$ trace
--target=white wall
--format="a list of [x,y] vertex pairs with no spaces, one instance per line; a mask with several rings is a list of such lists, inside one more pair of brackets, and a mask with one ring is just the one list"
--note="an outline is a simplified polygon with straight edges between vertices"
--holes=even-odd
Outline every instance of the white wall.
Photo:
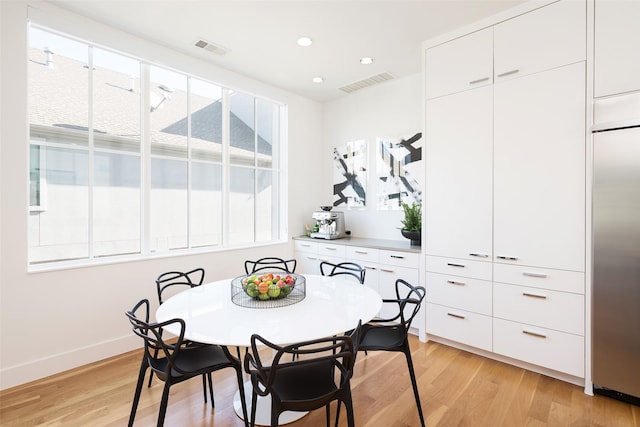
[[[409,137],[422,130],[422,82],[421,73],[400,79],[392,80],[367,88],[326,104],[324,112],[324,155],[329,161],[332,157],[333,147],[342,145],[350,141],[365,139],[369,145],[369,168],[367,188],[367,205],[365,209],[344,210],[346,228],[352,231],[352,236],[407,241],[400,234],[402,211],[375,210],[375,164],[376,138],[381,137]],[[329,178],[329,182],[318,197],[316,211],[320,205],[332,205],[332,163],[326,163],[325,167]]]
[[289,236],[302,234],[312,212],[319,203],[317,195],[327,187],[329,171],[322,162],[303,160],[321,158],[326,155],[322,145],[322,105],[162,47],[75,15],[66,13],[49,4],[18,0],[0,3],[0,203],[2,220],[0,226],[0,390],[140,347],[140,343],[133,337],[123,312],[144,297],[155,303],[155,277],[166,270],[205,267],[209,280],[241,274],[244,260],[268,255],[289,256],[294,252],[291,241],[278,245],[216,252],[36,273],[27,273],[28,139],[27,108],[27,16],[32,17],[40,23],[101,44],[171,67],[187,71],[230,87],[244,90],[287,104],[289,112],[288,140]]

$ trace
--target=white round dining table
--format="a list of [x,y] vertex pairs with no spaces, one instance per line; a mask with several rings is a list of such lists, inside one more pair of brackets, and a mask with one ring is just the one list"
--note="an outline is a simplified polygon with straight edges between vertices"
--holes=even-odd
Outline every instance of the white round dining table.
[[[361,319],[363,324],[374,318],[380,310],[383,301],[379,294],[350,277],[336,276],[304,275],[306,282],[306,297],[294,304],[273,308],[252,308],[236,305],[231,298],[231,278],[200,285],[176,294],[160,305],[156,312],[156,320],[160,322],[177,318],[183,319],[185,323],[185,339],[202,343],[230,346],[249,347],[251,335],[257,334],[276,344],[281,345],[337,335],[354,328]],[[259,399],[255,424],[270,425],[270,404],[269,400]],[[304,413],[284,412],[280,418],[280,423],[284,424],[300,418]],[[243,416],[238,392],[233,404],[237,414]],[[166,332],[179,334],[178,325],[165,327]],[[249,404],[252,389],[250,383],[244,386]]]

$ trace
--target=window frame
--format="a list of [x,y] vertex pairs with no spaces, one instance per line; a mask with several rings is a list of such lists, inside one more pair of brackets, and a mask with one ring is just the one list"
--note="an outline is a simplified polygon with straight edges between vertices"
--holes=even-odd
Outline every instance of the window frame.
[[[138,61],[140,65],[140,107],[141,111],[140,130],[140,152],[123,152],[95,146],[93,112],[96,107],[92,104],[89,111],[88,142],[86,150],[89,154],[89,210],[88,255],[85,259],[33,261],[29,244],[28,271],[37,271],[87,266],[220,251],[235,248],[265,246],[287,241],[287,205],[286,164],[287,126],[288,108],[284,103],[228,86],[189,72],[158,64],[143,58],[70,35],[41,24],[28,22],[27,26],[81,43],[89,49],[89,63],[92,64],[93,49],[97,48]],[[187,127],[187,211],[186,215],[187,247],[157,252],[151,250],[151,159],[159,157],[152,153],[150,127],[150,86],[151,80],[149,71],[150,67],[158,67],[185,76],[187,80],[187,108],[186,113]],[[277,209],[277,218],[271,220],[271,238],[267,241],[257,241],[257,206],[254,202],[253,241],[229,244],[229,196],[231,191],[230,178],[230,169],[239,166],[231,163],[230,148],[230,110],[229,95],[233,92],[240,92],[252,97],[254,110],[258,108],[258,102],[267,102],[278,109],[278,122],[272,125],[278,127],[277,148],[273,148],[274,156],[270,168],[258,164],[258,120],[255,111],[253,120],[254,136],[253,166],[242,165],[254,171],[254,201],[257,196],[258,177],[261,171],[268,171],[277,178],[277,186],[271,199],[273,209]],[[140,253],[95,256],[93,229],[94,225],[93,204],[94,179],[93,172],[95,153],[113,152],[136,155],[140,157],[141,180],[139,189],[140,195]],[[192,213],[193,178],[192,173],[194,163],[216,164],[215,162],[192,157],[191,147],[193,136],[191,132],[192,109],[190,88],[193,78],[221,88],[222,115],[221,162],[222,175],[221,190],[220,225],[221,231],[220,244],[205,245],[195,244],[191,231],[193,222]],[[31,193],[31,147],[39,147],[39,165],[38,178],[40,204],[31,206],[31,196],[28,197],[28,216],[46,211],[47,190],[45,157],[41,151],[43,147],[59,147],[64,144],[42,141],[32,137],[32,124],[30,118],[27,147],[29,160],[28,187]],[[89,101],[93,102],[93,75],[89,76]],[[27,49],[31,49],[31,44],[27,42]]]

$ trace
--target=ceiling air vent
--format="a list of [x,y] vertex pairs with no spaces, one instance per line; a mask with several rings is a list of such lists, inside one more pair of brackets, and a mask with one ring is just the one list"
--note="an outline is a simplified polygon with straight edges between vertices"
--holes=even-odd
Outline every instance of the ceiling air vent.
[[197,47],[211,52],[221,56],[225,55],[229,50],[228,49],[210,42],[201,39],[196,42],[193,44]]
[[364,79],[344,86],[339,88],[341,90],[347,93],[351,93],[358,90],[396,78],[393,75],[387,72],[382,73],[378,74]]

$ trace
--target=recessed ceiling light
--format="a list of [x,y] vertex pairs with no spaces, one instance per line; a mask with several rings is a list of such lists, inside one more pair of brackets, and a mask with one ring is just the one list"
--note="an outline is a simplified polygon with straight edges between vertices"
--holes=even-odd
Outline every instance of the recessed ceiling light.
[[320,76],[316,76],[318,77],[315,77],[311,80],[315,83],[322,83],[324,82],[324,78]]
[[310,38],[305,36],[304,37],[300,37],[297,41],[298,45],[305,47],[311,46],[313,42],[314,41]]
[[360,63],[364,65],[368,65],[373,63],[373,58],[371,57],[364,57],[360,59]]

